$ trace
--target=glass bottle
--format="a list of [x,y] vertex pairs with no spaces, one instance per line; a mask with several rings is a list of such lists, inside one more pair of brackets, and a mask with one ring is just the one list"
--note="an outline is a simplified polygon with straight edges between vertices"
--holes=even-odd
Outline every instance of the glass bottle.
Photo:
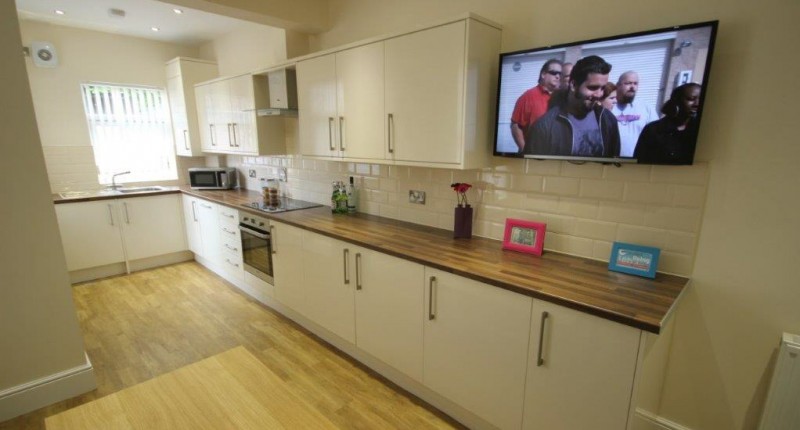
[[347,188],[347,213],[355,213],[357,209],[357,204],[358,196],[357,191],[354,184],[354,178],[351,176],[349,179],[349,184]]

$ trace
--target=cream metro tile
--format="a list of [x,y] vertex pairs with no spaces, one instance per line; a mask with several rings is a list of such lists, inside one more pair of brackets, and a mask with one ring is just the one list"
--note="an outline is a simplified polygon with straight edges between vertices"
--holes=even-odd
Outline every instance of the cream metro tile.
[[663,205],[670,205],[672,201],[672,188],[666,184],[657,183],[635,182],[625,182],[624,201],[632,203],[645,203]]

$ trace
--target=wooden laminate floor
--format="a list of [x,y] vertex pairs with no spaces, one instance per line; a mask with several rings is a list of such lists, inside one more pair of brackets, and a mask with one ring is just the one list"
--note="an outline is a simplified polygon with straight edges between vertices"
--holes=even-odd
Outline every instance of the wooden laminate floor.
[[0,429],[44,429],[44,419],[74,407],[111,394],[239,346],[243,346],[292,390],[340,429],[422,429],[461,428],[459,425],[332,348],[292,322],[246,296],[216,275],[194,262],[189,262],[86,283],[72,287],[86,348],[94,366],[98,384],[97,390],[44,408],[0,424]]

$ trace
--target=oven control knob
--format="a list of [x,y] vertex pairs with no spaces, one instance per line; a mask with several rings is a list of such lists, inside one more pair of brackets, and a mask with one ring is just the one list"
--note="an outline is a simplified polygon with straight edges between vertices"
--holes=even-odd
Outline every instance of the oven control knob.
[[246,222],[250,219],[248,217],[244,217],[243,220],[245,222]]
[[259,225],[259,226],[263,226],[266,224],[264,222],[260,222]]

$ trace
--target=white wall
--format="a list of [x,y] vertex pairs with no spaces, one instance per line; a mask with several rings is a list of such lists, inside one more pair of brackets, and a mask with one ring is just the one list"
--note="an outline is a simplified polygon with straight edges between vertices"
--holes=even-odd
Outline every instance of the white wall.
[[[243,24],[240,28],[201,46],[201,55],[218,63],[219,72],[221,76],[233,76],[260,70],[281,62],[287,59],[287,47],[286,32],[282,29],[252,24]],[[292,42],[298,38],[293,34]]]
[[[0,188],[0,267],[0,393],[26,383],[83,365],[85,361],[82,337],[78,325],[48,181],[23,58],[14,2],[0,2],[0,55],[5,60],[0,63],[0,80],[3,92],[0,104],[0,170],[12,181]],[[4,409],[0,407],[0,421],[10,416],[3,416]],[[0,396],[0,406],[6,399]]]
[[[47,41],[54,44],[59,58],[59,65],[55,68],[42,68],[34,66],[30,57],[26,62],[39,129],[52,191],[79,190],[100,188],[80,90],[80,83],[93,81],[166,87],[165,62],[177,56],[198,57],[199,49],[137,38],[94,31],[85,30],[26,20],[20,22],[23,43],[28,47],[31,41]],[[178,157],[179,180],[158,182],[164,185],[182,184],[187,182],[185,176],[186,168],[204,164],[203,158]]]
[[793,44],[800,39],[800,28],[795,21],[800,14],[800,3],[793,0],[772,0],[732,3],[724,0],[656,2],[634,2],[619,0],[592,3],[518,0],[410,0],[399,2],[364,0],[331,0],[332,29],[313,38],[312,48],[323,49],[468,11],[476,12],[503,25],[503,51],[508,51],[715,19],[721,21],[697,158],[708,163],[710,179],[692,278],[693,284],[679,309],[672,353],[659,414],[696,430],[755,429],[772,366],[771,358],[782,331],[800,332],[800,245],[800,230],[796,222],[800,208],[800,171],[796,166],[800,156],[793,106],[800,93],[791,76],[800,66]]

